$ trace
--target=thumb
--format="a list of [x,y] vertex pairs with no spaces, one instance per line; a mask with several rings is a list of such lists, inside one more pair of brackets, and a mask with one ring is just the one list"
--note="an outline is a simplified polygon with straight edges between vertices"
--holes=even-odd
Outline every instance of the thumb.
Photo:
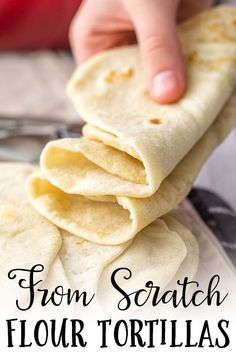
[[132,19],[139,42],[145,72],[150,92],[153,98],[160,103],[170,103],[179,99],[183,93],[185,88],[184,63],[177,36],[176,25],[176,15],[178,0],[150,0],[146,1],[140,0],[125,0],[126,8]]

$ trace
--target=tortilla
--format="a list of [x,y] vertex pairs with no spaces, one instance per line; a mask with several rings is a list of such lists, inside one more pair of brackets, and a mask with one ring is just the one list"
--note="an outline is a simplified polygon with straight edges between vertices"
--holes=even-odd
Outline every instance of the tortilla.
[[87,123],[83,130],[84,137],[80,139],[65,139],[49,143],[43,152],[41,159],[41,169],[46,178],[55,186],[67,193],[88,196],[116,195],[137,198],[145,198],[152,195],[159,189],[161,184],[207,131],[233,92],[236,82],[236,48],[235,44],[236,34],[236,7],[217,7],[197,16],[179,27],[179,34],[183,50],[187,61],[187,89],[182,99],[175,104],[167,105],[159,105],[148,94],[138,47],[134,46],[113,49],[94,56],[79,67],[73,76],[68,86],[68,94],[78,112]]
[[[47,319],[51,320],[52,318],[54,319],[61,320],[66,317],[74,316],[75,312],[75,306],[73,302],[69,304],[67,302],[66,296],[60,301],[60,293],[64,292],[65,295],[72,287],[66,274],[64,266],[60,259],[58,253],[56,257],[50,267],[47,276],[39,287],[41,291],[35,294],[35,301],[34,312],[29,312],[29,318],[31,319],[35,317]],[[58,303],[61,301],[59,308],[49,301],[46,306],[42,306],[41,304],[45,289],[48,294],[48,300],[52,293],[56,303]],[[57,310],[60,309],[60,311]]]
[[[159,219],[141,231],[133,241],[128,243],[116,246],[112,246],[98,245],[82,239],[67,232],[62,232],[63,241],[61,250],[59,255],[68,278],[71,284],[73,290],[86,291],[90,298],[94,292],[96,295],[95,304],[97,299],[103,303],[102,297],[105,296],[105,303],[109,305],[113,304],[115,296],[109,296],[112,287],[110,279],[111,272],[120,267],[127,267],[133,272],[133,276],[129,283],[132,288],[143,286],[143,279],[151,280],[153,276],[155,280],[163,287],[171,281],[179,268],[188,275],[194,276],[198,262],[198,247],[193,235],[184,227],[170,216],[166,216],[162,219]],[[120,272],[119,278],[124,284],[123,272]],[[185,268],[190,266],[190,270]]]
[[[169,215],[157,220],[140,232],[129,247],[114,261],[105,268],[99,280],[98,296],[101,303],[107,308],[115,309],[117,305],[123,296],[111,285],[111,275],[116,269],[123,268],[127,268],[116,273],[115,281],[128,295],[140,289],[146,289],[140,297],[144,301],[147,297],[149,290],[144,286],[148,281],[152,281],[155,286],[160,286],[162,292],[166,288],[173,279],[182,279],[188,275],[189,280],[193,279],[196,273],[198,265],[198,245],[196,240],[189,230],[171,216]],[[132,277],[130,275],[128,269],[132,272]]]
[[[26,269],[30,269],[37,264],[43,264],[44,270],[39,273],[35,273],[34,282],[46,279],[50,267],[54,260],[61,245],[61,235],[57,228],[31,208],[24,190],[24,185],[26,177],[36,170],[36,167],[27,164],[9,163],[1,163],[0,166],[1,171],[0,176],[0,197],[1,201],[0,210],[0,283],[5,285],[1,289],[0,295],[1,311],[6,311],[6,315],[17,309],[15,303],[17,298],[22,306],[28,301],[29,295],[28,291],[19,287],[18,283],[21,277],[28,279],[29,273],[22,270]],[[11,273],[12,277],[16,275],[15,279],[8,279],[8,272],[14,269],[19,269]],[[41,282],[34,287],[37,288],[42,284]]]
[[130,242],[115,246],[105,246],[92,243],[62,230],[62,247],[59,254],[67,276],[73,289],[78,289],[82,292],[83,290],[91,293],[96,291],[100,275],[104,268],[122,253],[129,246]]
[[[217,119],[200,140],[162,183],[157,192],[151,197],[142,199],[114,196],[103,198],[98,197],[94,198],[73,194],[68,194],[59,189],[51,184],[42,174],[36,173],[29,177],[27,184],[27,191],[31,202],[36,210],[55,224],[71,233],[90,241],[102,244],[117,244],[125,242],[133,238],[141,229],[173,209],[184,199],[191,189],[192,185],[198,174],[202,165],[210,154],[223,140],[236,124],[236,95],[234,93]],[[94,184],[98,182],[94,175],[94,182],[90,187],[92,192]]]
[[[167,224],[170,229],[178,233],[184,242],[187,250],[187,254],[185,258],[181,264],[172,280],[168,285],[168,289],[176,288],[176,283],[178,280],[182,280],[187,276],[189,281],[193,280],[197,273],[199,262],[199,249],[198,242],[192,230],[177,219],[172,215],[175,215],[171,212],[162,218]],[[186,214],[187,213],[182,213],[182,217]],[[193,220],[190,221],[193,222]]]

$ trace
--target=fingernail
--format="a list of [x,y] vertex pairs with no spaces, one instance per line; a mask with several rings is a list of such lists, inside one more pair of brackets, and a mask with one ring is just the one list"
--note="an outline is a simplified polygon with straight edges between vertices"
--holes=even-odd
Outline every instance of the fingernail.
[[177,98],[179,93],[179,81],[177,75],[174,71],[168,70],[169,71],[165,71],[161,72],[154,77],[153,82],[153,94],[154,98],[160,101],[162,101],[167,102]]

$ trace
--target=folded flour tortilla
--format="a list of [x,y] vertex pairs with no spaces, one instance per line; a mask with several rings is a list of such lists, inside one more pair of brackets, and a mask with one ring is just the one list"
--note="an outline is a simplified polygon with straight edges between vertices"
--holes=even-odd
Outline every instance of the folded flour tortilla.
[[[0,170],[0,248],[0,281],[3,286],[0,293],[1,313],[5,311],[8,315],[16,309],[15,303],[17,299],[21,305],[29,298],[29,291],[19,287],[18,283],[21,277],[28,279],[29,273],[23,271],[23,269],[29,269],[36,264],[42,264],[44,267],[44,271],[35,274],[34,281],[37,282],[46,278],[50,268],[55,259],[60,248],[62,239],[58,229],[34,210],[29,203],[25,192],[24,187],[26,177],[36,170],[34,166],[26,164],[10,163],[1,163]],[[8,272],[16,268],[20,270],[13,272],[16,277],[12,280],[8,278]],[[37,288],[42,285],[42,281],[35,286]],[[22,284],[27,285],[29,280]]]
[[[193,233],[191,225],[188,227],[174,216],[175,214],[171,212],[163,217],[162,220],[164,220],[170,229],[178,233],[184,242],[187,252],[187,254],[177,271],[175,275],[170,283],[168,283],[168,289],[176,288],[176,280],[182,280],[187,276],[189,280],[193,280],[197,272],[199,263],[199,249],[198,242],[195,236],[197,235]],[[186,213],[182,212],[182,217],[186,217]],[[191,224],[195,221],[191,220]]]
[[199,140],[211,125],[231,95],[236,83],[236,45],[236,7],[216,7],[190,20],[179,27],[179,35],[183,50],[187,59],[187,89],[183,98],[175,104],[167,105],[159,105],[149,96],[141,64],[139,50],[136,46],[114,49],[97,55],[79,67],[68,86],[68,94],[79,113],[88,124],[83,129],[84,138],[78,139],[65,139],[49,143],[43,152],[41,159],[42,172],[51,183],[67,193],[88,196],[97,196],[112,195],[145,198],[154,194],[161,184]]
[[[75,106],[88,123],[84,128],[82,139],[64,139],[48,143],[41,156],[41,171],[28,178],[27,189],[30,200],[36,210],[62,229],[90,241],[106,245],[117,245],[132,239],[140,230],[174,208],[188,193],[202,165],[212,151],[224,138],[236,123],[236,98],[235,94],[236,74],[235,66],[236,52],[235,40],[236,36],[236,8],[226,7],[218,7],[200,15],[182,25],[179,30],[179,34],[183,49],[188,60],[188,86],[185,95],[178,103],[170,105],[159,105],[151,99],[146,88],[137,47],[119,48],[97,55],[79,68],[69,84],[68,91]],[[214,121],[221,109],[218,119]]]
[[177,204],[181,202],[191,189],[193,183],[202,165],[216,146],[218,146],[236,124],[236,95],[234,93],[217,119],[200,140],[162,183],[159,189],[153,196],[146,198],[140,198],[118,197],[114,196],[101,198],[97,200],[74,194],[68,194],[54,186],[40,173],[36,173],[30,176],[27,182],[27,191],[31,202],[35,209],[58,226],[78,236],[91,241],[102,244],[117,244],[125,242],[131,239],[143,228],[158,218],[175,208]]
[[[62,230],[62,245],[59,255],[60,260],[66,275],[69,280],[72,291],[86,292],[87,300],[91,298],[94,293],[95,295],[89,308],[84,313],[84,308],[78,303],[76,307],[80,314],[93,315],[94,311],[114,310],[119,300],[118,294],[112,286],[110,278],[112,271],[120,267],[127,267],[132,271],[133,275],[129,281],[129,289],[143,288],[144,284],[144,279],[151,280],[157,285],[161,286],[162,291],[179,273],[179,280],[188,275],[191,280],[197,271],[198,259],[198,245],[196,240],[189,230],[178,222],[171,215],[166,215],[165,217],[156,221],[141,231],[133,241],[115,246],[100,245],[92,243]],[[125,273],[122,270],[116,280],[121,281],[120,285],[127,289],[126,285],[122,276]],[[60,283],[61,272],[53,277]]]
[[65,231],[61,230],[62,238],[62,245],[59,256],[71,285],[72,289],[78,289],[81,291],[87,291],[94,292],[97,290],[98,282],[101,273],[105,267],[124,252],[127,247],[132,243],[130,242],[124,243],[120,245],[112,246],[106,245],[99,245],[85,240]]
[[[107,288],[111,286],[110,277],[112,271],[120,267],[127,267],[133,272],[133,276],[129,283],[131,284],[133,288],[143,286],[143,279],[153,279],[163,288],[171,281],[178,271],[181,279],[184,272],[191,280],[197,271],[198,259],[198,244],[191,232],[173,217],[167,214],[166,216],[155,221],[140,232],[134,240],[125,244],[114,246],[98,245],[77,237],[77,236],[62,231],[62,247],[59,255],[64,267],[65,271],[73,289],[96,291],[106,293]],[[123,282],[125,280],[120,276]]]
[[[127,270],[123,270],[116,274],[115,279],[117,284],[128,294],[140,289],[144,289],[147,281],[152,281],[154,285],[160,286],[162,292],[166,287],[170,290],[170,286],[176,289],[176,280],[182,280],[187,276],[189,280],[192,280],[196,274],[199,260],[199,253],[197,241],[191,232],[171,215],[167,215],[157,220],[140,232],[129,247],[116,259],[104,269],[99,280],[98,292],[98,296],[101,303],[105,308],[114,309],[122,297],[114,288],[111,283],[111,275],[113,271],[119,268],[128,268],[132,273],[131,277]],[[147,293],[143,292],[143,300],[147,297]]]

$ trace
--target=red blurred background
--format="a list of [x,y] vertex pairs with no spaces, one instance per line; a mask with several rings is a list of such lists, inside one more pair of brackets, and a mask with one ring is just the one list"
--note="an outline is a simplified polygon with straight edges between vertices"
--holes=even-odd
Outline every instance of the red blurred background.
[[65,48],[69,46],[68,39],[68,31],[71,20],[82,0],[0,0],[0,50],[20,50],[29,49],[50,48],[54,49]]

